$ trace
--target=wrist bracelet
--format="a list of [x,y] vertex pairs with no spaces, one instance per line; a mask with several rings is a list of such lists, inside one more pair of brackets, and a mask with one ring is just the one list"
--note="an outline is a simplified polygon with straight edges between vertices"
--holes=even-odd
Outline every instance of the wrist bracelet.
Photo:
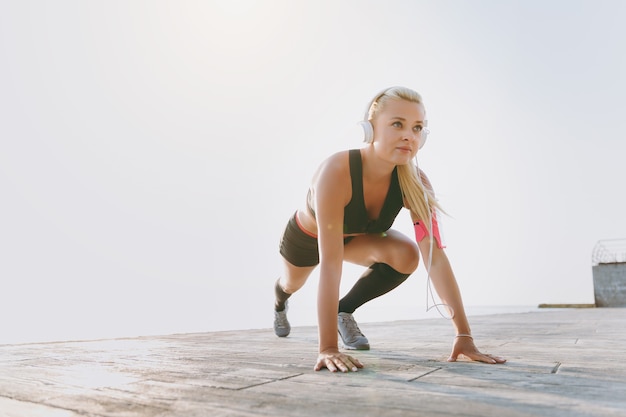
[[473,338],[471,334],[458,334],[454,337],[458,338],[459,337],[468,337],[472,339],[473,341]]

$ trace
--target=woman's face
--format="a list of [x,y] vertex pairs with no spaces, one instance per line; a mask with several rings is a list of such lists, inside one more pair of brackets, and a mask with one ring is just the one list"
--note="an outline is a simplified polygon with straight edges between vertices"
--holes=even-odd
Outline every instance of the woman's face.
[[425,128],[425,110],[422,104],[400,99],[391,99],[386,102],[384,106],[374,117],[372,121],[374,129],[374,138],[373,145],[380,156],[397,165],[406,164],[415,156],[418,150],[420,136]]

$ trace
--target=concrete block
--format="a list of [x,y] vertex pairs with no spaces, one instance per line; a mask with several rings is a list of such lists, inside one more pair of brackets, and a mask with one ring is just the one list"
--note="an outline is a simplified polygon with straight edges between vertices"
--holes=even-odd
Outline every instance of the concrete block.
[[592,267],[593,273],[594,292],[596,307],[626,307],[626,263],[611,263],[599,264]]

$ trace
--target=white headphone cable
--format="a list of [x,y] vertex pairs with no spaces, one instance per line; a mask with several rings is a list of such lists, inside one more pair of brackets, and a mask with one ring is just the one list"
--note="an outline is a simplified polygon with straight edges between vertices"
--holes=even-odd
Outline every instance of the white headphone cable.
[[[434,292],[432,288],[430,270],[432,263],[432,257],[434,246],[434,234],[433,225],[434,223],[433,218],[433,214],[430,210],[427,191],[422,181],[416,155],[415,160],[415,164],[417,173],[417,177],[422,187],[424,194],[424,199],[426,204],[429,209],[429,226],[430,240],[429,245],[428,261],[425,266],[427,273],[426,298],[426,312],[429,312],[432,308],[436,308],[441,317],[451,320],[454,318],[454,309],[450,306],[444,303],[437,303],[434,297]],[[449,310],[450,316],[448,317],[440,310],[439,306],[444,306]],[[433,304],[434,305],[430,306],[430,301],[432,300]]]

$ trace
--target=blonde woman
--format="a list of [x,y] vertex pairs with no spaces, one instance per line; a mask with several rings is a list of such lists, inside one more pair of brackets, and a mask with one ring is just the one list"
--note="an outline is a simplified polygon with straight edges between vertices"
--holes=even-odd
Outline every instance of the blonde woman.
[[[375,96],[369,105],[363,123],[366,144],[363,148],[338,152],[324,160],[313,176],[304,208],[296,211],[288,223],[280,243],[280,250],[285,270],[274,286],[276,295],[274,329],[277,336],[284,337],[291,331],[287,316],[287,298],[302,287],[313,270],[319,265],[318,311],[319,353],[314,369],[349,372],[364,366],[357,358],[338,351],[338,332],[346,349],[369,350],[369,342],[359,329],[352,314],[359,306],[394,289],[416,270],[421,252],[438,295],[451,313],[456,334],[449,360],[454,362],[460,354],[473,360],[492,364],[505,362],[503,358],[481,353],[474,344],[457,283],[440,239],[435,214],[439,207],[427,178],[416,166],[413,160],[427,136],[425,109],[419,94],[408,88],[392,87]],[[350,291],[340,300],[339,292],[343,261],[369,267]],[[402,207],[410,210],[415,229],[415,241],[390,228]]]

